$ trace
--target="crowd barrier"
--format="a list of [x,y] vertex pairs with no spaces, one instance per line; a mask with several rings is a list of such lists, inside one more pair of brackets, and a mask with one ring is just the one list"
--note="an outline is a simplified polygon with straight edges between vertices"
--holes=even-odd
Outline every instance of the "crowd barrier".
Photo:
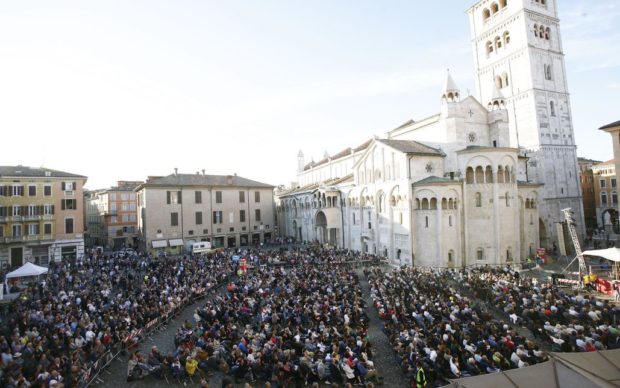
[[79,388],[86,388],[96,382],[104,382],[99,376],[108,366],[124,352],[132,349],[138,346],[144,339],[152,337],[153,333],[163,328],[167,327],[170,321],[177,317],[186,307],[204,298],[212,292],[218,289],[224,285],[229,281],[228,275],[226,279],[215,285],[208,288],[203,288],[196,290],[192,296],[187,298],[178,305],[170,308],[159,317],[153,319],[148,322],[141,328],[136,328],[124,337],[120,343],[116,343],[101,356],[87,369],[83,370],[78,383]]

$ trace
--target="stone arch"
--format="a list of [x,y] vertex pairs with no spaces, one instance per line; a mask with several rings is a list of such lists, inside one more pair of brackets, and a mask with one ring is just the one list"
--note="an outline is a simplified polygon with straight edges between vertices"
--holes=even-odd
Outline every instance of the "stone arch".
[[488,8],[484,8],[482,12],[482,16],[484,21],[486,21],[491,15],[491,13],[489,9]]
[[475,183],[474,169],[471,167],[467,167],[466,172],[466,182],[467,184],[471,184]]
[[494,179],[493,178],[493,174],[492,167],[489,165],[487,165],[485,169],[485,183],[493,183]]
[[475,180],[477,184],[484,183],[484,172],[482,166],[477,166],[475,170]]
[[423,198],[422,201],[422,205],[421,209],[424,210],[428,210],[430,209],[429,202],[428,198]]
[[448,200],[444,197],[443,199],[442,197],[441,205],[441,209],[443,210],[447,210],[448,208]]
[[505,183],[505,175],[503,166],[499,165],[497,171],[497,182],[500,183]]
[[438,202],[436,197],[432,197],[430,201],[430,209],[432,210],[436,210],[437,208],[437,202]]
[[491,7],[491,12],[492,14],[496,14],[499,10],[499,6],[498,3],[494,2],[493,4],[492,2],[490,9]]

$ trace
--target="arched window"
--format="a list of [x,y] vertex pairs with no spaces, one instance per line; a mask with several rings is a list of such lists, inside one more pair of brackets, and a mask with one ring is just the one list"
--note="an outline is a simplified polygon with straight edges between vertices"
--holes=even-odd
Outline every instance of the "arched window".
[[502,46],[502,41],[500,37],[498,36],[496,36],[494,40],[495,41],[495,45],[496,49],[500,49]]
[[545,64],[544,65],[544,75],[546,80],[552,80],[552,78],[551,65]]
[[384,204],[385,196],[383,193],[379,195],[378,200],[378,209],[379,213],[383,213],[384,211]]
[[352,224],[355,225],[356,223],[356,219],[355,212],[353,212],[352,215]]
[[506,7],[507,5],[507,0],[500,0],[500,6],[502,9]]
[[536,24],[534,24],[534,36],[537,37],[538,37],[538,25]]
[[496,87],[499,89],[502,89],[503,87],[503,81],[501,76],[500,75],[496,75],[495,80]]
[[441,207],[443,211],[444,210],[448,209],[448,202],[446,198],[443,198],[441,203]]
[[429,217],[427,216],[425,216],[425,227],[428,228],[429,224]]
[[429,202],[427,198],[424,198],[422,201],[422,209],[424,210],[428,210],[429,208]]
[[477,207],[481,207],[482,203],[481,193],[480,192],[476,192],[475,195],[475,206]]
[[545,34],[545,30],[544,26],[541,25],[539,28],[539,38],[543,39]]
[[449,226],[452,227],[452,216],[450,215],[448,220],[449,222]]
[[509,86],[508,77],[508,75],[505,71],[502,75],[503,85],[503,87],[505,87]]
[[511,174],[512,168],[509,166],[505,166],[504,170],[505,176],[505,183],[511,183],[512,181],[512,172]]
[[437,210],[437,199],[435,198],[431,198],[430,205],[430,209],[433,210]]
[[504,45],[506,45],[507,46],[510,42],[510,33],[507,31],[505,31],[503,35]]
[[421,209],[420,202],[420,200],[418,199],[415,200],[416,204],[416,209]]
[[556,116],[555,112],[555,108],[554,103],[553,101],[550,101],[550,115],[552,116]]
[[550,29],[548,26],[545,30],[545,34],[544,36],[546,40],[550,40]]
[[472,167],[468,167],[466,171],[466,183],[469,184],[473,184],[474,182],[474,171]]
[[487,55],[489,55],[493,52],[494,48],[493,47],[493,43],[491,41],[487,41],[486,45],[486,49]]
[[509,192],[506,192],[505,195],[505,201],[506,207],[509,207],[510,205],[509,198],[510,200]]
[[525,204],[525,208],[528,209],[530,208],[530,200],[528,199],[526,199]]
[[448,208],[450,209],[454,209],[454,205],[453,200],[451,197],[448,202]]
[[485,183],[493,183],[493,175],[491,166],[487,166],[485,170]]
[[484,174],[483,169],[481,166],[477,166],[479,167],[476,167],[475,177],[476,183],[484,183]]
[[497,175],[497,182],[500,183],[505,183],[505,179],[504,170],[503,166],[499,166],[498,168]]
[[491,15],[490,10],[487,8],[485,8],[482,13],[483,17],[483,20],[486,21]]
[[498,12],[499,11],[499,7],[497,3],[493,3],[491,6],[491,10],[492,14],[494,14]]

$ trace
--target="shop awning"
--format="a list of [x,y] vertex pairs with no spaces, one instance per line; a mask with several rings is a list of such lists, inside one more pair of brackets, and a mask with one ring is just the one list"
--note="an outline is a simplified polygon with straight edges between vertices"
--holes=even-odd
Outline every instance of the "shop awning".
[[170,239],[169,242],[170,247],[173,247],[180,246],[184,245],[183,239]]
[[155,248],[165,248],[167,245],[167,240],[153,240],[152,243],[152,247]]

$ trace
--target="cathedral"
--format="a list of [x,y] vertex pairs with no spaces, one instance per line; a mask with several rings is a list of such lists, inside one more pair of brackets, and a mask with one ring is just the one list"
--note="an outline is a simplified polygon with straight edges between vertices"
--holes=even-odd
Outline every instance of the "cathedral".
[[439,113],[418,121],[410,120],[380,136],[376,136],[317,162],[305,163],[302,151],[298,154],[297,184],[276,193],[278,223],[281,235],[385,256],[394,265],[460,267],[468,265],[518,263],[534,255],[538,247],[550,247],[561,233],[562,209],[572,207],[578,221],[583,221],[576,152],[555,0],[482,0],[468,10],[474,54],[477,97],[464,97],[448,72],[438,99]]

